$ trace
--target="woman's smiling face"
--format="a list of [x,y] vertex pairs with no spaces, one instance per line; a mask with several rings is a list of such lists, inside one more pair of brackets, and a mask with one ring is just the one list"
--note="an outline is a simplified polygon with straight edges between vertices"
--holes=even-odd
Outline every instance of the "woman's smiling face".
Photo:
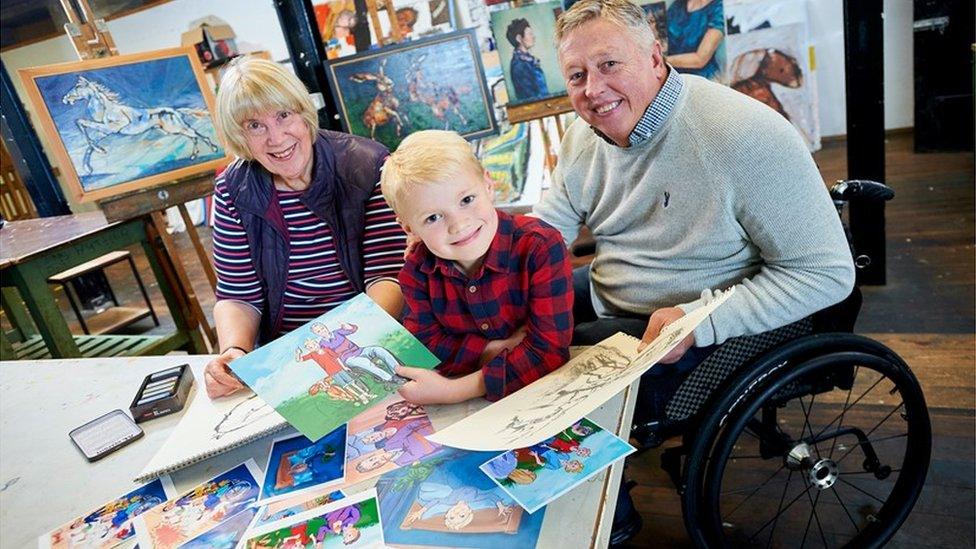
[[253,116],[245,120],[243,124],[248,147],[251,154],[264,168],[287,183],[299,181],[307,184],[310,178],[312,163],[312,146],[310,132],[303,118],[297,113],[285,109]]

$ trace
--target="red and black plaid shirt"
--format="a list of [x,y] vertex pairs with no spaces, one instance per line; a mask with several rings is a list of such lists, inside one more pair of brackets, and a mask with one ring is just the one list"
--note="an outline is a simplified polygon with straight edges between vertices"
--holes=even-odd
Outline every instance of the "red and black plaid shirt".
[[470,278],[451,261],[438,258],[420,244],[409,258],[398,276],[408,308],[403,324],[442,361],[437,371],[450,378],[476,372],[479,359],[489,341],[508,338],[521,326],[526,326],[527,335],[518,346],[497,356],[482,368],[488,400],[495,401],[538,379],[566,362],[573,329],[572,309],[573,301],[572,268],[560,233],[539,219],[498,212],[499,220],[498,231],[478,272]]

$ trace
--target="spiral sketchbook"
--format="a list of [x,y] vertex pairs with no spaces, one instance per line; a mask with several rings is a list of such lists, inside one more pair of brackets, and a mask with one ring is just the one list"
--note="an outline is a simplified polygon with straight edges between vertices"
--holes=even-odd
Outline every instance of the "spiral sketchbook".
[[288,423],[270,406],[249,390],[227,397],[211,400],[203,389],[203,364],[193,369],[197,381],[193,396],[178,425],[160,449],[135,480],[139,482],[145,482],[162,475],[185,467],[245,444],[286,427]]

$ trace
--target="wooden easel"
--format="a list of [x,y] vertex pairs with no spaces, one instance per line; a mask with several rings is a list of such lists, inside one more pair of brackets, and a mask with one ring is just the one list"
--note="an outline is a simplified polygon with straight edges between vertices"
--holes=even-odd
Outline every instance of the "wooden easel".
[[[185,312],[191,329],[202,328],[213,351],[218,345],[215,330],[210,324],[197,298],[185,268],[179,258],[179,251],[173,239],[166,230],[165,209],[174,206],[178,207],[189,237],[212,288],[216,292],[216,274],[184,203],[209,195],[213,189],[213,176],[207,175],[178,181],[148,190],[140,191],[99,201],[99,205],[110,222],[130,219],[140,216],[148,216],[147,230],[152,241],[161,243],[163,248],[154,250],[171,285],[180,289],[178,297]],[[118,55],[118,51],[103,19],[95,19],[87,0],[60,0],[69,22],[65,24],[65,29],[79,57],[86,60]]]
[[[399,28],[394,7],[391,0],[366,0],[366,5],[371,24],[376,33],[378,42],[382,46],[394,43],[399,43],[403,38]],[[390,36],[383,36],[378,13],[380,3],[385,4],[385,8],[387,12],[390,23]]]
[[[506,112],[509,122],[513,124],[523,122],[537,121],[542,134],[545,152],[545,168],[550,172],[555,169],[558,158],[551,153],[551,145],[548,133],[545,127],[544,118],[552,116],[555,120],[558,137],[562,140],[564,132],[560,117],[562,113],[572,112],[573,108],[567,95],[514,106],[505,106]],[[516,8],[522,6],[523,0],[512,0],[511,7]]]
[[64,28],[79,58],[83,60],[94,59],[118,55],[118,51],[105,23],[104,19],[95,19],[87,0],[61,0],[62,7],[68,19],[68,23],[65,23]]

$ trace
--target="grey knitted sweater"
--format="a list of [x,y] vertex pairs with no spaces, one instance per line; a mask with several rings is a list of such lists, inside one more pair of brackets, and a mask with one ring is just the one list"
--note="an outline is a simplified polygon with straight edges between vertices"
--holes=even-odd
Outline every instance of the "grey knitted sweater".
[[843,231],[818,170],[797,131],[779,114],[745,95],[696,76],[682,75],[682,91],[662,126],[646,141],[624,149],[600,139],[580,118],[571,125],[564,138],[552,187],[533,212],[559,230],[568,243],[574,239],[583,223],[591,229],[598,245],[591,269],[592,297],[597,313],[603,317],[630,314],[648,315],[658,308],[677,306],[688,312],[710,301],[714,291],[736,286],[736,294],[695,331],[696,346],[720,343],[735,336],[764,332],[792,322],[844,299],[853,287],[854,269]]

